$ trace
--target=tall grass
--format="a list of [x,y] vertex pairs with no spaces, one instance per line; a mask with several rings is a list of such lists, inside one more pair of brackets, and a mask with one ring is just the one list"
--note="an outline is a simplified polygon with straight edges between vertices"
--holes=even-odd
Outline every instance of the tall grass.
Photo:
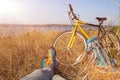
[[36,69],[41,68],[41,60],[44,55],[46,55],[48,48],[50,48],[52,43],[54,39],[58,33],[59,32],[53,32],[43,33],[33,30],[29,32],[25,32],[17,36],[13,36],[1,37],[0,40],[0,80],[17,80],[23,76],[31,72]]
[[111,29],[116,33],[116,34],[120,36],[120,26],[116,26]]
[[[1,32],[0,37],[0,80],[18,80],[22,77],[30,73],[34,70],[40,68],[41,68],[41,60],[43,56],[47,54],[48,50],[51,46],[54,40],[58,35],[61,32],[57,32],[55,31],[43,33],[33,29],[34,30],[29,31],[25,31],[20,34],[19,34],[15,36],[10,36],[8,35],[9,33],[8,31],[6,34],[4,34],[9,36],[4,36],[3,36]],[[105,80],[110,79],[108,80],[118,79],[120,76],[116,75],[115,77],[114,74],[115,73],[111,73],[105,74],[97,73],[95,69],[90,67],[90,65],[89,64],[90,69],[88,70],[89,74],[89,79],[92,80]],[[67,67],[70,69],[66,69],[66,73],[65,75],[70,75],[67,77],[72,77],[73,80],[79,80],[83,79],[78,75],[80,73],[79,68],[81,68],[81,66],[77,66],[75,67]],[[88,31],[89,34],[93,36],[93,31]],[[65,66],[63,66],[62,65],[61,72],[64,70],[62,68],[65,68]],[[73,75],[76,73],[77,71],[77,75]],[[69,74],[67,74],[68,71]],[[101,77],[101,78],[98,77],[102,76]],[[111,78],[109,77],[112,76]]]

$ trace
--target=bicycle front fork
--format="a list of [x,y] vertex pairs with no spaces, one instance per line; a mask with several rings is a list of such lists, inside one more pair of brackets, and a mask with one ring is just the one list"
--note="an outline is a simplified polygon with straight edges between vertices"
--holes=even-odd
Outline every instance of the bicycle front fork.
[[73,45],[75,41],[76,37],[76,35],[77,27],[74,27],[73,30],[72,35],[69,42],[67,46],[67,48],[72,48]]

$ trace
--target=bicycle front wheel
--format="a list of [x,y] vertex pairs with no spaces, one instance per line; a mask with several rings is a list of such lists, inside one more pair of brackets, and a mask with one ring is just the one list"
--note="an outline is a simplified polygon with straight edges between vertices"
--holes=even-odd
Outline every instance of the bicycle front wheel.
[[61,34],[61,35],[57,37],[53,44],[53,46],[55,49],[57,54],[57,58],[58,62],[64,65],[74,65],[78,63],[82,60],[85,55],[86,40],[86,38],[82,35],[77,32],[76,33],[76,38],[74,43],[73,44],[72,48],[67,48],[67,46],[70,40],[72,33],[73,32],[68,31]]

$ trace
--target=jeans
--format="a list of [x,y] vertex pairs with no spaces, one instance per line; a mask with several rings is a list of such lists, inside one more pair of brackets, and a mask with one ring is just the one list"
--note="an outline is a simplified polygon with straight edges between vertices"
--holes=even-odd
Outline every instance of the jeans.
[[54,75],[53,70],[51,67],[47,67],[47,68],[38,69],[29,74],[19,80],[67,80],[58,75]]

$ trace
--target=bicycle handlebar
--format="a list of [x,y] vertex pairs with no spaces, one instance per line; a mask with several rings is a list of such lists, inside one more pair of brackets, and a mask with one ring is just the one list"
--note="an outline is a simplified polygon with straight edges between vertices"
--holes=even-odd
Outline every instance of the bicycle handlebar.
[[67,4],[65,4],[69,6],[69,11],[70,9],[69,13],[71,13],[73,17],[73,19],[79,20],[79,19],[75,14],[73,11],[72,5],[69,3]]
[[64,4],[67,5],[68,5],[71,13],[72,11],[73,13],[73,9],[71,4],[69,3]]
[[[66,3],[68,4],[64,4],[69,6],[69,11],[70,9],[69,14],[69,15],[72,14],[73,18],[74,19],[79,20],[79,19],[74,12],[71,4],[70,3]],[[85,25],[97,27],[100,27],[100,25],[93,24],[89,23],[85,23]]]

